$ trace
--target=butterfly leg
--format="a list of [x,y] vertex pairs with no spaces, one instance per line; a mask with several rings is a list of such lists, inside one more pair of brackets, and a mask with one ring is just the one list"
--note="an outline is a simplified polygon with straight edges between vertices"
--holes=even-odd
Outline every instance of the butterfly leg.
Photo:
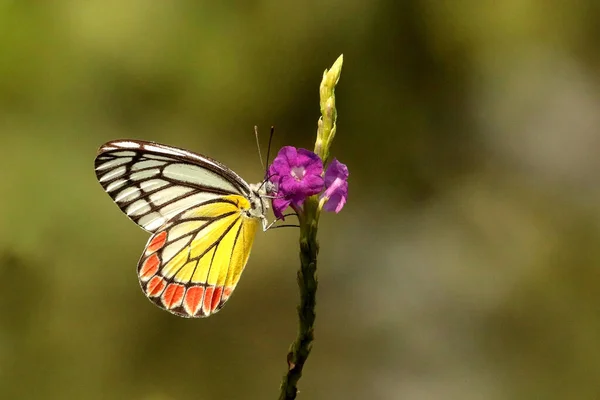
[[[263,221],[263,231],[267,231],[268,229],[272,229],[284,227],[299,227],[299,225],[292,224],[288,224],[277,226],[273,226],[275,223],[279,221],[279,219],[276,219],[270,223],[269,224],[266,218],[264,218]],[[290,213],[282,216],[282,218],[289,216],[299,216],[295,213]]]

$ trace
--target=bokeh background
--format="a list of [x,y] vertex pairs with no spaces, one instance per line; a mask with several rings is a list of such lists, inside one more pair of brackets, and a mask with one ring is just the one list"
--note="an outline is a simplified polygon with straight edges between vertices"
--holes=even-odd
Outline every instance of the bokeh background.
[[252,127],[258,124],[265,146],[269,125],[276,125],[275,148],[288,144],[312,149],[319,114],[318,87],[323,71],[343,52],[345,61],[337,93],[339,121],[332,154],[350,166],[350,200],[341,214],[322,217],[316,341],[300,385],[300,399],[600,399],[600,27],[599,1],[509,0],[503,1],[361,0],[212,2],[204,1],[86,0],[0,1],[0,399],[275,399],[286,366],[285,355],[296,331],[297,231],[283,229],[259,234],[249,264],[232,300],[218,315],[202,321],[177,318],[153,306],[139,290],[135,269],[148,235],[121,214],[97,182],[92,165],[98,146],[111,139],[134,138],[162,142],[206,154],[225,163],[251,182],[262,178]]

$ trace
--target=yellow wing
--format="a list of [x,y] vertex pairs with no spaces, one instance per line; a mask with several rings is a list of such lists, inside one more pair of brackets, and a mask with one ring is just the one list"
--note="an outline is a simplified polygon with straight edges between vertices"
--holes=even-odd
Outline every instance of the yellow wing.
[[177,315],[185,317],[207,317],[218,311],[229,298],[236,285],[247,262],[259,222],[256,218],[248,217],[244,211],[250,209],[250,203],[245,197],[238,195],[229,195],[216,198],[184,212],[170,221],[152,235],[138,264],[138,275],[142,289],[149,299],[162,308]]

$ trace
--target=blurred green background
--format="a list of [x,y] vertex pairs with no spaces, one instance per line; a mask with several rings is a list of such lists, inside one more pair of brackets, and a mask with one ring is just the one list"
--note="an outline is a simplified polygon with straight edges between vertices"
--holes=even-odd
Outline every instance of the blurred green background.
[[149,236],[123,216],[97,183],[92,165],[98,147],[109,139],[130,138],[157,141],[205,154],[224,162],[252,183],[262,177],[252,130],[258,124],[265,144],[269,125],[276,125],[275,146],[313,147],[318,116],[318,87],[323,71],[343,52],[345,62],[337,92],[339,121],[332,154],[350,166],[350,200],[341,214],[322,217],[316,341],[300,385],[300,399],[600,399],[600,72],[600,3],[596,1],[512,0],[503,1],[360,0],[211,2],[200,1],[86,0],[22,1],[0,0],[0,336],[0,399],[275,399],[286,366],[285,355],[296,331],[297,231],[282,229],[259,234],[250,261],[233,298],[218,315],[204,320],[179,319],[153,306],[139,290],[135,266]]

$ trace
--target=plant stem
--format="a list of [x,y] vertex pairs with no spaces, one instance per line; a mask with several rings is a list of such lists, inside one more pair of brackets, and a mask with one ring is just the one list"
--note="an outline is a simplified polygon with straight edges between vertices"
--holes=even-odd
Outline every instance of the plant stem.
[[305,201],[304,210],[304,217],[300,222],[301,227],[300,244],[300,257],[301,265],[296,276],[300,292],[300,304],[297,309],[299,320],[299,327],[297,337],[291,346],[287,356],[288,371],[284,376],[281,386],[279,400],[292,400],[296,398],[298,382],[302,375],[304,365],[311,351],[314,332],[316,293],[318,284],[317,275],[317,256],[319,248],[317,238],[318,214],[318,203],[316,198],[310,198]]

